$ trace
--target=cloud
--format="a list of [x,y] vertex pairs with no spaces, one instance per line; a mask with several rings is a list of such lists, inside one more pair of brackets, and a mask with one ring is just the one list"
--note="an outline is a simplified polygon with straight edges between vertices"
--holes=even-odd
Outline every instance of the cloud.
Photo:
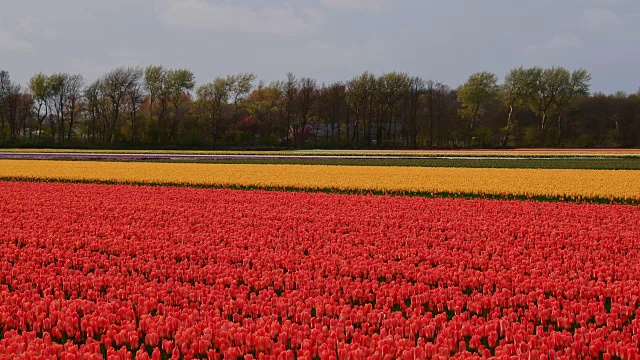
[[555,36],[548,42],[531,46],[528,47],[527,51],[531,53],[546,52],[545,53],[571,50],[580,49],[584,47],[584,42],[580,38],[573,34],[561,34]]
[[580,38],[573,34],[562,34],[558,35],[551,39],[551,41],[544,46],[551,49],[560,48],[576,48],[583,47],[584,43]]
[[612,24],[616,24],[620,20],[616,13],[610,9],[596,8],[589,8],[584,11],[583,17],[583,21],[585,25],[589,28],[600,28]]
[[384,0],[322,0],[323,6],[333,9],[346,10],[373,10],[380,11],[384,4]]
[[228,4],[213,3],[203,0],[160,0],[157,6],[156,11],[162,22],[167,26],[187,30],[231,31],[253,33],[263,33],[279,35],[302,35],[310,33],[313,29],[323,21],[323,16],[319,11],[309,8],[298,11],[291,6],[272,6],[256,8]]
[[138,50],[134,50],[127,48],[121,48],[116,50],[108,52],[107,56],[120,60],[129,60],[138,61],[142,58],[146,56],[146,54],[142,53]]
[[11,33],[4,31],[0,31],[0,53],[4,52],[7,53],[30,53],[34,51],[33,45],[25,40],[17,38]]
[[33,17],[22,17],[17,20],[18,27],[23,34],[33,36],[39,37],[44,39],[49,40],[55,39],[58,35],[56,31],[52,28],[44,23],[41,19]]

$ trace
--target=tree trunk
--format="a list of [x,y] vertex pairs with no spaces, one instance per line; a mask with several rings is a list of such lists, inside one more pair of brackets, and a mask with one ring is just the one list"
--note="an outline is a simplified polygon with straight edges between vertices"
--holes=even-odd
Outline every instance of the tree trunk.
[[179,104],[178,106],[174,106],[175,113],[171,123],[170,126],[168,138],[168,142],[171,143],[176,134],[179,122]]
[[3,115],[1,113],[0,115],[0,120],[1,118],[0,124],[1,122],[1,127],[0,131],[2,132],[2,143],[6,142],[5,141],[6,136],[5,133],[5,119]]
[[57,112],[58,130],[58,135],[60,143],[63,143],[64,141],[65,132],[64,131],[64,124],[63,111],[59,111],[61,112]]
[[72,102],[71,106],[70,115],[69,125],[68,136],[68,140],[71,141],[72,131],[75,119],[75,103]]
[[[347,107],[346,112],[345,123],[345,127],[346,135],[344,145],[347,146],[350,136],[350,120],[351,112],[348,106]],[[339,141],[342,145],[342,141],[340,135],[339,137]]]
[[477,118],[479,111],[480,107],[478,104],[475,109],[472,117],[471,120],[470,128],[471,132],[473,132],[474,126],[474,124]]
[[357,110],[356,115],[356,119],[355,119],[353,132],[351,136],[351,144],[350,144],[353,149],[354,145],[354,144],[357,139],[358,130],[359,124],[359,110]]
[[514,106],[510,104],[506,131],[506,133],[504,137],[503,136],[502,147],[507,147],[511,129],[511,126],[514,109]]
[[542,113],[541,128],[541,144],[542,146],[546,145],[546,140],[547,120],[547,115],[546,111],[543,111]]
[[562,115],[560,114],[559,113],[557,122],[558,130],[557,146],[560,146],[562,142],[562,123],[561,125],[562,119]]

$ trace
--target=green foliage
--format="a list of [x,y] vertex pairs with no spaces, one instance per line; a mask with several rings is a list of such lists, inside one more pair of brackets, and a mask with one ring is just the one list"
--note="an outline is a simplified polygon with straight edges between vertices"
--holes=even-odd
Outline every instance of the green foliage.
[[194,89],[195,85],[195,79],[194,75],[190,70],[184,69],[173,69],[166,72],[166,86],[165,88],[167,93],[171,98],[173,103],[176,107],[183,102],[182,97]]
[[561,113],[571,100],[577,97],[588,95],[590,86],[591,76],[588,71],[581,69],[571,72],[565,68],[561,67],[546,68],[548,69],[536,68],[530,69],[532,78],[535,85],[533,94],[530,98],[529,103],[531,110],[541,118],[540,128],[544,132],[548,124],[549,115],[556,113],[561,117]]
[[284,94],[283,89],[283,84],[279,82],[272,82],[270,85],[266,86],[262,83],[252,93],[247,102],[247,109],[249,113],[254,119],[255,121],[268,127],[268,126],[272,121],[283,109],[283,98]]
[[472,75],[468,78],[467,82],[458,89],[458,100],[461,104],[460,115],[470,122],[470,128],[473,130],[474,123],[483,115],[486,110],[486,106],[495,99],[498,93],[497,76],[489,72],[480,72]]
[[154,101],[156,96],[160,93],[165,86],[166,82],[167,74],[167,70],[162,66],[155,66],[151,65],[146,68],[144,74],[144,81],[145,87],[151,98],[151,101]]
[[362,74],[355,77],[347,83],[347,103],[357,111],[362,111],[364,106],[366,106],[367,98],[372,95],[376,88],[377,82],[375,75],[369,72],[365,72]]
[[409,91],[411,78],[407,73],[390,72],[382,75],[378,80],[383,101],[387,103],[390,106],[401,99]]
[[236,104],[244,100],[248,96],[251,91],[253,87],[253,82],[257,79],[256,75],[252,73],[242,73],[238,74],[232,75],[227,76],[226,81],[227,88],[231,99],[234,104]]
[[198,100],[198,105],[203,107],[208,110],[207,114],[212,117],[219,117],[219,115],[222,105],[227,104],[229,100],[229,86],[225,78],[218,77],[211,82],[203,85],[197,88],[196,93]]
[[523,145],[528,147],[537,146],[539,143],[540,139],[540,135],[538,129],[534,127],[528,127],[524,129],[523,144]]
[[44,99],[48,97],[50,90],[51,85],[48,77],[43,73],[38,73],[31,78],[29,82],[29,88],[34,98],[39,99]]
[[512,69],[506,77],[503,84],[500,88],[499,93],[500,97],[507,107],[522,107],[528,104],[536,92],[537,78],[535,69],[527,69],[520,67],[521,68]]
[[[589,95],[591,76],[584,68],[571,71],[563,67],[541,68],[513,68],[498,87],[496,76],[488,71],[471,75],[457,91],[432,80],[426,81],[402,72],[375,74],[366,71],[346,82],[323,84],[307,77],[299,78],[289,72],[282,81],[255,86],[256,75],[248,73],[220,76],[196,88],[194,73],[186,69],[169,69],[158,64],[143,69],[122,67],[109,72],[85,88],[83,78],[76,75],[60,73],[49,75],[39,73],[30,78],[27,90],[10,81],[6,71],[0,71],[0,126],[7,139],[0,135],[0,143],[62,146],[68,140],[86,146],[201,146],[217,148],[222,146],[317,147],[449,147],[472,146],[494,147],[519,146],[640,146],[640,123],[636,120],[640,109],[640,94]],[[12,92],[10,97],[4,96],[8,88]]]

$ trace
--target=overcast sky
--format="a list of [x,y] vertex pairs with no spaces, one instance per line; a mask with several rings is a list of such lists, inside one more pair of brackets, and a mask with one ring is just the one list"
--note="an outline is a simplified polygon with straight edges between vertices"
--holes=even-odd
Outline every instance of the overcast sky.
[[205,83],[217,76],[240,72],[253,72],[266,81],[282,79],[289,70],[299,76],[311,76],[322,82],[348,79],[366,70],[379,74],[386,71],[404,71],[456,87],[472,73],[485,70],[494,72],[502,78],[512,67],[561,65],[571,69],[586,67],[593,75],[593,91],[613,92],[620,90],[635,92],[640,85],[640,0],[271,0],[3,0],[0,5],[0,68],[8,71],[15,80],[24,83],[37,71],[79,73],[92,81],[108,70],[123,65],[142,66],[160,64],[173,68],[188,68],[195,72],[198,83]]

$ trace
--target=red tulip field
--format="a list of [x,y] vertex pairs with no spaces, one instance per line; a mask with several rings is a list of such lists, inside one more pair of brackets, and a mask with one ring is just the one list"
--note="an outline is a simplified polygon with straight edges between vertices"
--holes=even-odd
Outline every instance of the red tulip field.
[[0,182],[0,358],[127,359],[190,359],[194,358],[255,359],[415,359],[488,357],[538,359],[638,359],[640,337],[640,208],[634,206],[382,196],[88,184]]

